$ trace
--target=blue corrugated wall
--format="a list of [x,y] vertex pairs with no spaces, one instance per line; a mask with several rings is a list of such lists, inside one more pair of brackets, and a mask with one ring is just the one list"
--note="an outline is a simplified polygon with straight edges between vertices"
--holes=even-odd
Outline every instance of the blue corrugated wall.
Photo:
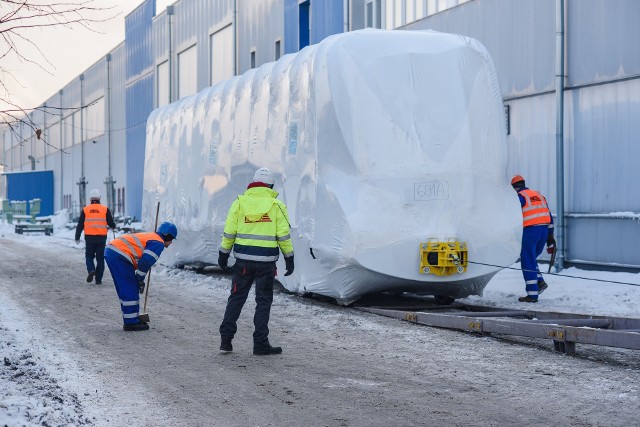
[[[328,36],[335,34],[342,33],[344,29],[344,0],[310,0],[310,13],[312,21],[311,26],[311,33],[309,39],[309,44],[315,44],[321,41]],[[284,9],[284,25],[285,53],[292,53],[300,50],[300,22],[306,17],[301,17],[299,13],[300,0],[285,0]]]
[[35,171],[7,173],[7,199],[14,201],[29,201],[36,198],[41,199],[41,207],[40,216],[53,215],[53,202],[54,186],[53,171],[48,170],[46,171]]
[[154,79],[153,74],[154,70],[152,32],[152,20],[155,14],[155,0],[147,0],[125,18],[126,50],[126,135],[126,178],[127,176],[126,210],[129,214],[139,219],[141,218],[144,169],[146,126],[146,120],[153,109]]

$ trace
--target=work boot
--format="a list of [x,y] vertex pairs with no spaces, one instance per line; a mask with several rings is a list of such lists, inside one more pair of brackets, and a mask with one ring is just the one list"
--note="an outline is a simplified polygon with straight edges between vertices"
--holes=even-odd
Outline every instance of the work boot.
[[130,324],[124,324],[123,327],[124,331],[141,331],[150,329],[148,324],[143,322],[138,322],[140,323]]
[[93,272],[89,272],[86,280],[88,284],[89,283],[92,282],[94,278],[95,274],[95,271],[91,271]]
[[95,284],[97,285],[101,285],[102,283],[102,281],[100,281],[96,280]]
[[548,287],[547,283],[543,280],[538,282],[538,293],[540,294],[544,292]]
[[254,347],[253,354],[256,355],[264,355],[281,354],[282,352],[282,348],[280,347],[274,347],[269,345],[268,347]]
[[220,350],[226,352],[230,352],[233,350],[232,343],[232,338],[222,337],[221,341]]
[[538,303],[538,299],[528,295],[527,296],[519,297],[518,300],[520,302]]

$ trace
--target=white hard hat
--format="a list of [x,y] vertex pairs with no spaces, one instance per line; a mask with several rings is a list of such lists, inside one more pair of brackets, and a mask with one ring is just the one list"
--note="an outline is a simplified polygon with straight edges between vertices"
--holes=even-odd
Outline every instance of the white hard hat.
[[91,190],[89,194],[91,200],[96,199],[100,199],[101,197],[100,191],[99,190],[94,188],[94,189]]
[[254,175],[253,182],[261,182],[268,185],[274,185],[275,181],[275,178],[273,173],[267,168],[261,168],[256,171]]

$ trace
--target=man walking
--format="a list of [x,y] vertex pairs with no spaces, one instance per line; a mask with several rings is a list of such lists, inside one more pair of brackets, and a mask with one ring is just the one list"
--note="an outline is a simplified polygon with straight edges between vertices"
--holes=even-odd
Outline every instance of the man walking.
[[[87,271],[88,271],[87,282],[91,283],[95,277],[96,284],[101,284],[104,271],[104,254],[108,231],[108,227],[115,230],[115,223],[112,215],[108,207],[100,204],[101,195],[99,189],[92,189],[90,192],[90,204],[84,207],[82,211],[76,228],[75,241],[79,244],[81,234],[84,228],[85,240],[85,256]],[[94,258],[96,262],[94,265]]]
[[539,270],[536,259],[541,253],[546,242],[548,253],[553,253],[556,243],[553,234],[554,230],[553,219],[544,196],[538,192],[527,188],[523,177],[515,174],[510,183],[518,195],[522,209],[523,219],[523,230],[521,252],[521,268],[525,282],[527,295],[517,299],[521,302],[537,303],[539,295],[548,287]]
[[148,324],[139,320],[139,295],[144,292],[146,274],[155,263],[165,248],[169,247],[172,242],[177,236],[177,228],[172,222],[164,222],[158,228],[156,232],[148,232],[127,234],[111,241],[105,251],[105,258],[114,282],[115,288],[120,301],[123,318],[123,330],[128,331],[138,331],[150,329]]
[[[223,320],[220,327],[221,341],[220,351],[232,352],[232,340],[237,330],[237,322],[254,280],[256,284],[255,291],[256,307],[254,316],[253,351],[255,355],[281,354],[283,348],[271,346],[268,337],[269,332],[268,325],[273,297],[273,286],[276,273],[276,264],[281,250],[285,258],[286,270],[285,277],[294,272],[294,256],[290,233],[290,225],[285,204],[276,199],[278,193],[273,190],[275,179],[274,175],[267,167],[256,170],[252,183],[248,185],[247,190],[234,201],[227,214],[218,262],[219,266],[225,271],[233,270],[231,290]],[[227,267],[228,261],[232,248],[236,261],[232,268]]]

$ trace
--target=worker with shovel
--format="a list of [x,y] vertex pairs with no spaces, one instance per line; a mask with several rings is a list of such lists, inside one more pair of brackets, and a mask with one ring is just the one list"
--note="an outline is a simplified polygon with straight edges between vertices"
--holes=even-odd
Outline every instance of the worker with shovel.
[[553,219],[545,198],[542,194],[526,187],[524,178],[520,175],[515,175],[510,183],[518,195],[522,209],[523,219],[523,230],[521,252],[521,267],[525,283],[527,295],[517,299],[521,302],[536,303],[539,295],[548,287],[539,270],[536,259],[541,253],[546,242],[548,254],[555,254],[556,243],[554,237],[554,228]]
[[148,232],[127,234],[115,239],[110,242],[105,251],[105,259],[111,273],[120,302],[123,316],[123,330],[128,331],[139,331],[149,329],[148,323],[139,320],[139,294],[144,293],[145,278],[151,267],[158,259],[164,249],[168,247],[177,236],[177,228],[172,222],[164,222],[158,227],[156,232]]

